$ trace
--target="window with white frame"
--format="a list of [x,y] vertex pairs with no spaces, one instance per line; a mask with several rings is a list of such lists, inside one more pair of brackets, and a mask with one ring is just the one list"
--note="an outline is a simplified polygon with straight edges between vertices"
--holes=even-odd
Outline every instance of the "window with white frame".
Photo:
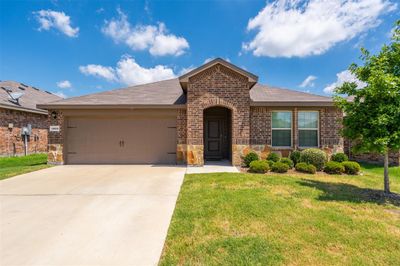
[[291,140],[292,132],[292,112],[290,111],[273,111],[272,114],[272,146],[277,147],[291,147],[292,143],[292,138]]
[[299,146],[302,147],[318,147],[319,143],[319,112],[317,111],[299,111],[298,114],[298,124],[299,142]]

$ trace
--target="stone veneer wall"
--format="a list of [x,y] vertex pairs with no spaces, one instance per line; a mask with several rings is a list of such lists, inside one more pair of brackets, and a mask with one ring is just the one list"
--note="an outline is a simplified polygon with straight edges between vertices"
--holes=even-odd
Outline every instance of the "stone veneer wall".
[[[27,124],[31,124],[32,128],[32,133],[28,140],[28,154],[37,153],[42,153],[47,152],[47,142],[48,126],[47,115],[20,111],[0,108],[0,156],[7,156],[24,155],[25,149],[24,139],[21,135],[22,127],[27,126]],[[9,123],[13,123],[13,127],[9,128]]]
[[[49,110],[49,114],[48,121],[49,125],[56,125],[60,126],[60,131],[58,132],[49,132],[48,137],[48,163],[51,164],[64,164],[64,158],[63,149],[65,125],[64,124],[64,117],[62,112],[58,110],[59,111],[53,110]],[[55,114],[56,118],[53,117],[53,114]]]
[[190,165],[204,165],[203,126],[203,113],[204,109],[215,106],[222,106],[230,109],[232,116],[231,120],[232,126],[232,163],[235,165],[241,165],[241,159],[239,151],[243,146],[249,146],[250,130],[250,100],[248,78],[220,64],[214,66],[201,72],[194,76],[189,78],[187,93],[187,144],[186,148],[187,162]]
[[187,111],[184,109],[180,109],[178,110],[177,119],[177,164],[186,164],[187,162],[187,132]]

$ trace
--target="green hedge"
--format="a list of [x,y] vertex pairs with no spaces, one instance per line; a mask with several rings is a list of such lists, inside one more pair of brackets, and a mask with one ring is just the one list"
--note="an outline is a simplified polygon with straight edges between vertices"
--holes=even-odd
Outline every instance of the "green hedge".
[[268,172],[269,168],[270,168],[268,162],[264,160],[255,160],[257,161],[251,161],[249,171],[255,173],[264,173]]
[[319,149],[315,148],[310,148],[302,151],[301,152],[300,158],[300,162],[302,162],[314,165],[318,171],[322,170],[324,168],[325,164],[327,161],[327,156],[325,152]]

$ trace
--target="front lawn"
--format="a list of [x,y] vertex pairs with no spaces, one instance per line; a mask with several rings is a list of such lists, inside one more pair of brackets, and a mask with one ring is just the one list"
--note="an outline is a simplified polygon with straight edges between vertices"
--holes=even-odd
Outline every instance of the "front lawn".
[[47,154],[32,154],[32,155],[17,157],[8,157],[0,158],[0,180],[8,178],[14,176],[46,168],[51,167],[47,163]]
[[[383,186],[382,168],[363,164],[363,176],[348,176],[268,174],[224,173],[186,175],[169,230],[160,265],[297,265],[398,265],[400,258],[400,202],[396,200],[386,201],[381,197],[380,191]],[[400,193],[400,168],[391,168],[391,183],[393,192]]]

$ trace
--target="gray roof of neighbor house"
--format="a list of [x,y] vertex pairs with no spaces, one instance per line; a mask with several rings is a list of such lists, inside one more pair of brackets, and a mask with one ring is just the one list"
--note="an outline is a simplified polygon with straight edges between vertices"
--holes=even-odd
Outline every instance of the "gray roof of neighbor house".
[[[47,111],[43,109],[37,108],[36,104],[41,104],[56,101],[62,99],[62,98],[56,95],[46,91],[38,89],[34,87],[26,85],[25,84],[13,81],[0,81],[0,108],[3,108],[35,113],[47,114]],[[18,100],[12,98],[18,98]]]

